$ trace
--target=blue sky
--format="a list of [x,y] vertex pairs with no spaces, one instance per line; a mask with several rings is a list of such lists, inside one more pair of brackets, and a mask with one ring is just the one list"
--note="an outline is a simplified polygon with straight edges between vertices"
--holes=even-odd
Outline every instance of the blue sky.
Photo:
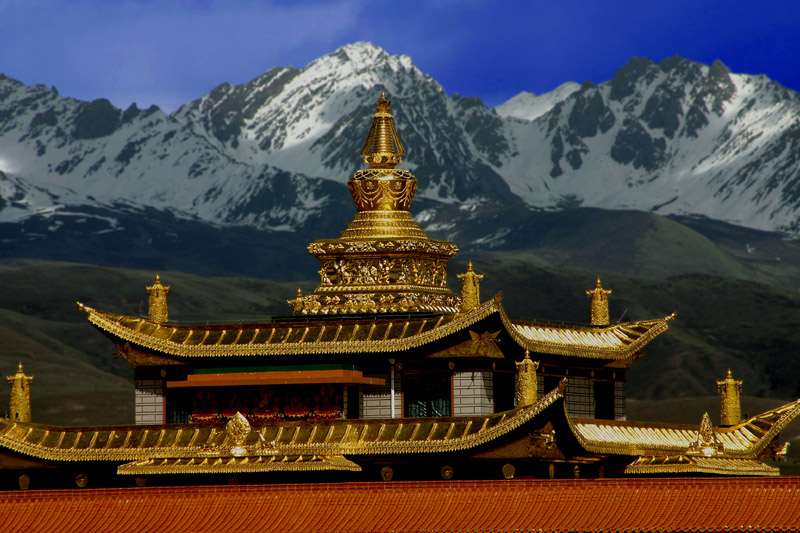
[[134,101],[144,108],[154,103],[169,111],[224,82],[242,83],[275,66],[302,66],[344,44],[369,40],[393,54],[408,54],[419,68],[442,84],[447,92],[479,96],[489,105],[497,105],[523,90],[542,94],[567,81],[606,81],[634,55],[659,60],[676,54],[707,64],[719,58],[735,72],[766,75],[795,90],[800,90],[800,1],[614,0],[489,1],[469,0],[392,1],[342,0],[313,1],[157,0],[0,0],[0,72],[29,84],[55,85],[62,95],[88,100],[104,96],[122,108]]

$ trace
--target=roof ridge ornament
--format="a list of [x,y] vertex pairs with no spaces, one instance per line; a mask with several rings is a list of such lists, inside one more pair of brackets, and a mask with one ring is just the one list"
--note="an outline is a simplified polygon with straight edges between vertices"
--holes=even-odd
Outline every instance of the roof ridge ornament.
[[8,382],[11,386],[10,399],[10,411],[9,416],[12,421],[17,422],[31,422],[31,413],[30,384],[34,378],[33,376],[27,376],[24,372],[22,362],[19,362],[17,371],[15,375],[7,377]]
[[610,323],[608,297],[612,291],[603,289],[600,278],[598,276],[594,290],[587,290],[586,293],[591,301],[590,307],[591,319],[591,325],[608,326]]
[[724,447],[717,437],[717,434],[711,422],[708,412],[705,412],[702,418],[696,438],[687,451],[687,455],[701,455],[707,457],[716,456],[724,451]]
[[741,422],[741,402],[740,398],[743,381],[739,380],[735,380],[729,368],[725,379],[717,382],[721,402],[720,419],[720,426],[733,426]]

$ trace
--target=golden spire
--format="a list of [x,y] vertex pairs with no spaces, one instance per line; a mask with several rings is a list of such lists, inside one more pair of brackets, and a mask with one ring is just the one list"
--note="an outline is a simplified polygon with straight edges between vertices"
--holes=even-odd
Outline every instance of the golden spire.
[[585,291],[591,301],[590,307],[591,319],[591,325],[607,326],[610,322],[609,316],[608,297],[612,291],[603,289],[600,278],[597,278],[595,289]]
[[10,404],[10,420],[18,422],[31,422],[31,417],[30,384],[33,380],[33,376],[28,376],[24,374],[22,362],[20,362],[15,376],[7,377],[8,381],[11,385]]
[[373,122],[361,153],[365,164],[373,168],[393,168],[402,162],[401,156],[406,154],[394,124],[394,118],[390,111],[391,102],[387,98],[384,91],[376,104],[377,111],[373,116]]
[[469,260],[467,272],[463,274],[458,274],[457,277],[462,282],[461,301],[460,312],[466,312],[480,305],[480,282],[484,277],[484,275],[475,274],[471,261]]
[[170,290],[170,286],[163,286],[160,277],[157,273],[153,286],[146,287],[149,297],[149,319],[154,322],[159,323],[164,323],[168,321],[168,315],[167,294]]
[[518,376],[517,383],[517,406],[520,407],[531,405],[537,401],[538,394],[537,387],[537,377],[536,372],[540,362],[534,362],[530,359],[528,350],[526,350],[524,359],[520,362],[516,362],[517,372]]
[[738,424],[741,420],[741,412],[740,397],[742,381],[734,380],[730,369],[729,368],[726,379],[717,382],[718,387],[718,391],[721,397],[720,426],[732,426]]
[[386,95],[382,94],[377,103],[377,109],[361,155],[370,168],[358,170],[349,179],[347,184],[357,211],[354,218],[337,239],[319,239],[311,243],[307,249],[320,260],[320,283],[314,291],[288,301],[294,315],[431,312],[458,313],[459,298],[447,288],[446,262],[459,251],[452,242],[429,239],[409,211],[418,182],[409,170],[396,168],[405,152],[397,133]]

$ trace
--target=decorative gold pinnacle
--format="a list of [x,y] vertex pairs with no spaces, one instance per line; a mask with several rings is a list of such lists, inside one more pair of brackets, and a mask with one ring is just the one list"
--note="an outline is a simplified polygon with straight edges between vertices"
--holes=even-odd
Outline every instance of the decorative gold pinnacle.
[[741,420],[741,410],[740,397],[742,381],[734,380],[730,368],[726,378],[721,381],[717,381],[718,391],[721,397],[720,426],[732,426],[738,424]]
[[485,277],[474,272],[472,262],[468,262],[468,268],[466,273],[456,275],[462,284],[461,297],[461,312],[466,312],[480,305],[480,281]]
[[289,301],[293,314],[344,314],[433,312],[458,313],[458,297],[447,288],[446,262],[457,253],[457,247],[449,242],[430,239],[408,212],[418,182],[409,170],[395,168],[405,151],[395,129],[389,102],[383,93],[379,99],[370,131],[361,154],[370,168],[356,171],[347,182],[357,211],[354,218],[337,239],[315,240],[307,249],[320,260],[320,285],[312,292]]
[[367,164],[372,168],[393,168],[402,162],[401,156],[406,154],[394,124],[394,118],[390,111],[391,103],[383,92],[376,105],[377,111],[373,116],[373,122],[361,153],[365,164]]
[[606,326],[610,324],[609,314],[608,297],[612,291],[610,290],[604,290],[601,284],[601,280],[597,278],[595,289],[585,291],[591,302],[590,306],[591,318],[591,325],[597,325]]
[[539,366],[539,362],[534,362],[530,359],[528,350],[526,350],[524,359],[520,362],[516,362],[517,372],[517,407],[531,405],[536,402],[538,397],[537,384],[537,376],[536,372]]
[[157,273],[153,286],[146,287],[149,297],[149,319],[154,322],[159,323],[166,323],[168,320],[168,313],[167,294],[171,287],[162,285],[160,277]]
[[30,383],[34,380],[33,376],[28,376],[24,373],[21,361],[18,366],[17,374],[6,378],[11,385],[10,404],[10,419],[17,422],[31,422],[31,416]]
[[724,451],[724,446],[718,440],[716,432],[713,427],[711,420],[707,412],[702,417],[698,432],[694,441],[687,451],[687,454],[694,455],[702,455],[708,457],[714,456]]

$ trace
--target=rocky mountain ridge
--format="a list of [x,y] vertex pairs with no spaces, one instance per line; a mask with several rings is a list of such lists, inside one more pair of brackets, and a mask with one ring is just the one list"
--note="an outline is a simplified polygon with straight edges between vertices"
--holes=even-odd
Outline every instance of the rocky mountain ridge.
[[379,91],[387,90],[408,155],[404,164],[421,182],[413,208],[424,227],[438,237],[456,239],[460,245],[487,248],[506,247],[509,235],[530,212],[577,206],[650,211],[661,214],[698,215],[758,229],[798,234],[800,226],[800,96],[765,77],[731,73],[720,61],[708,66],[673,57],[658,63],[635,57],[607,83],[566,84],[543,96],[521,95],[493,110],[474,97],[447,96],[442,87],[404,56],[392,56],[370,43],[355,43],[300,68],[278,67],[238,87],[223,84],[168,116],[157,108],[119,110],[103,99],[87,103],[59,96],[54,88],[26,85],[0,75],[0,223],[28,223],[51,233],[91,220],[91,231],[120,234],[154,210],[201,224],[318,236],[320,227],[341,228],[352,215],[352,205],[342,184],[361,165],[358,156]]

